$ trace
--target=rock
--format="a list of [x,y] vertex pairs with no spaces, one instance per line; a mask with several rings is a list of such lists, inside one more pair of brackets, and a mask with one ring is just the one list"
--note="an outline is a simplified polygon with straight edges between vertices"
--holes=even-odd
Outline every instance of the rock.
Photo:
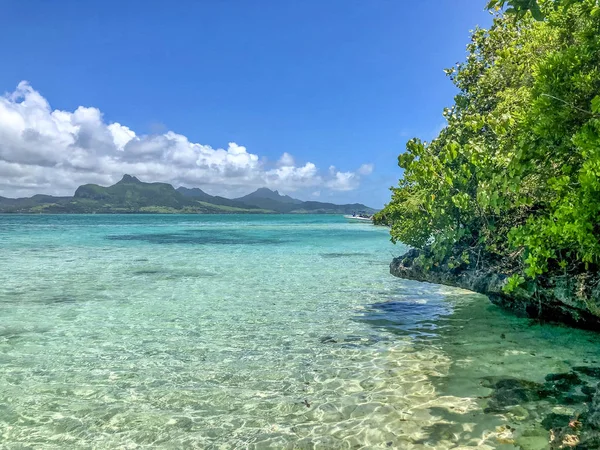
[[487,406],[483,411],[487,413],[501,413],[506,412],[508,407],[538,400],[542,397],[542,393],[543,385],[526,380],[508,378],[496,382],[493,386],[494,390],[491,395]]
[[589,409],[584,422],[584,425],[592,429],[600,431],[600,385],[596,388],[596,392],[589,407]]
[[600,367],[576,366],[578,367],[573,367],[573,370],[580,373],[593,378],[600,378]]
[[596,388],[587,385],[583,385],[581,389],[582,393],[589,399],[587,400],[591,400],[594,395],[596,391]]
[[530,289],[518,288],[509,294],[502,291],[511,273],[502,273],[497,267],[482,269],[474,267],[475,263],[451,268],[447,261],[428,269],[422,264],[421,255],[428,255],[427,251],[412,249],[403,255],[394,259],[390,265],[390,273],[401,278],[462,288],[486,295],[493,303],[510,310],[518,315],[531,318],[563,323],[574,326],[596,330],[600,329],[600,275],[558,276],[538,280]]
[[550,435],[551,439],[550,446],[551,449],[557,449],[572,448],[580,450],[590,450],[600,448],[600,388],[597,388],[593,399],[589,406],[587,411],[573,416],[552,413],[543,420],[542,424],[545,428],[550,430]]
[[320,339],[320,341],[323,345],[324,344],[332,343],[333,344],[337,343],[336,339],[332,336],[325,336]]
[[580,394],[566,393],[568,394],[563,395],[559,397],[559,402],[565,405],[577,405],[582,404],[588,401],[589,401],[590,397],[586,395]]
[[565,415],[553,413],[549,413],[542,421],[542,426],[547,430],[566,427],[568,426],[571,419],[570,415]]
[[530,415],[527,409],[520,405],[518,405],[511,407],[508,411],[508,413],[513,420],[519,421],[523,421],[527,419]]
[[568,373],[549,374],[545,377],[546,383],[543,384],[546,390],[557,392],[567,392],[579,385],[583,383],[577,374],[573,372]]

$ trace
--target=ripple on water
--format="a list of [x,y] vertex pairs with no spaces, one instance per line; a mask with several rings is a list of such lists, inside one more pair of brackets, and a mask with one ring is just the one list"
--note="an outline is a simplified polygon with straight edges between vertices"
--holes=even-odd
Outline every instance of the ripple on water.
[[503,313],[482,297],[462,291],[393,279],[387,272],[391,247],[384,229],[345,223],[337,217],[159,216],[26,217],[6,234],[2,257],[12,270],[0,273],[0,443],[8,448],[270,448],[529,449],[547,448],[550,428],[576,413],[583,398],[588,398],[600,378],[599,345],[595,334],[527,322]]

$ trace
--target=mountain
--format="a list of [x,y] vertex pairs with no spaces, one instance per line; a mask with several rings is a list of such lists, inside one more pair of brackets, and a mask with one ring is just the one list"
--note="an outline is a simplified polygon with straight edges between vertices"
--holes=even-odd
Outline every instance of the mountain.
[[164,183],[147,183],[129,175],[124,175],[120,181],[111,186],[105,187],[94,184],[86,184],[77,188],[73,197],[55,197],[43,195],[36,195],[29,198],[11,199],[0,197],[0,213],[202,213],[206,214],[223,213],[265,213],[272,212],[241,204],[236,207],[213,203],[185,196],[176,190],[172,185]]
[[144,183],[135,177],[128,175],[124,175],[122,179],[114,185],[108,187],[104,187],[94,184],[87,184],[79,187],[76,191],[74,196],[74,200],[90,200],[117,207],[136,209],[144,207],[164,207],[177,209],[181,209],[188,206],[193,206],[196,202],[186,198],[175,190],[172,185],[164,183]]
[[377,211],[373,209],[361,204],[349,204],[341,205],[312,201],[302,201],[286,195],[282,195],[277,191],[273,191],[267,188],[260,188],[254,192],[243,197],[237,198],[236,201],[251,206],[255,206],[281,213],[302,213],[351,214],[357,212],[371,214]]
[[333,214],[345,214],[360,213],[373,214],[378,211],[363,204],[358,203],[337,205],[337,204],[312,201],[307,201],[290,211],[292,213]]
[[198,188],[190,188],[180,187],[175,190],[185,196],[194,198],[198,200],[205,201],[209,201],[215,197],[211,195]]
[[277,190],[273,191],[267,188],[263,187],[243,197],[235,199],[244,203],[250,203],[253,201],[271,200],[276,201],[281,203],[298,204],[303,203],[301,200],[295,199],[287,195],[281,195]]
[[201,201],[216,205],[232,207],[237,208],[246,208],[256,209],[261,207],[253,205],[246,204],[242,202],[236,200],[228,199],[223,197],[210,195],[198,188],[191,188],[180,187],[176,190],[185,197],[192,198],[198,201]]
[[220,213],[321,213],[348,214],[354,212],[374,213],[373,209],[361,204],[339,205],[311,201],[305,202],[266,188],[261,188],[254,192],[243,197],[232,199],[210,195],[198,188],[191,189],[183,187],[176,189],[168,183],[146,183],[130,175],[124,175],[122,179],[114,185],[106,187],[95,184],[86,184],[77,188],[73,197],[57,197],[39,194],[28,198],[19,198],[15,199],[0,197],[0,213],[195,213],[209,214]]
[[57,197],[46,195],[39,194],[26,198],[12,198],[0,197],[0,213],[5,212],[16,212],[27,211],[43,207],[43,205],[60,205],[68,203],[73,198],[69,197]]

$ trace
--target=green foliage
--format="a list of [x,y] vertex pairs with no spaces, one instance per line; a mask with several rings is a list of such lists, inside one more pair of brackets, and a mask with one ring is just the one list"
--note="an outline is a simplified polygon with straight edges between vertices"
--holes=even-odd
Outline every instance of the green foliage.
[[600,114],[600,95],[597,95],[592,101],[592,105],[591,103],[592,108],[592,112],[595,114]]
[[507,7],[505,12],[515,14],[517,18],[521,18],[530,11],[532,15],[536,20],[543,20],[545,16],[543,9],[545,8],[552,7],[556,8],[561,7],[565,9],[584,0],[502,0],[489,0],[487,7],[489,9],[494,9],[498,10]]
[[487,6],[488,9],[499,9],[503,8],[507,5],[509,5],[506,11],[509,13],[515,13],[519,17],[521,17],[529,11],[531,12],[533,17],[537,20],[542,20],[544,16],[539,5],[537,0],[490,0]]
[[[538,21],[530,15],[497,17],[489,30],[476,29],[473,34],[466,61],[445,71],[459,90],[453,106],[443,111],[448,125],[431,143],[413,139],[397,160],[404,173],[398,187],[392,189],[392,200],[376,217],[376,221],[390,223],[393,242],[400,241],[417,248],[428,248],[432,265],[466,254],[469,264],[494,261],[516,276],[508,284],[514,288],[528,278],[532,280],[549,273],[577,273],[597,266],[600,261],[600,53],[600,10],[596,0],[581,0],[567,9],[553,7],[554,1],[539,2],[547,19]],[[492,2],[502,7],[507,2]]]
[[504,289],[506,291],[505,292],[509,293],[513,292],[526,282],[525,278],[523,276],[516,274],[514,274],[508,278],[507,283]]

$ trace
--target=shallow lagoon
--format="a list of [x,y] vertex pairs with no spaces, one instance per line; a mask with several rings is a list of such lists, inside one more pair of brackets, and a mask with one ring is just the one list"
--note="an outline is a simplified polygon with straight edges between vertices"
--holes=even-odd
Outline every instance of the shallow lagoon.
[[[487,302],[487,298],[459,290],[399,280],[388,274],[388,263],[404,249],[389,243],[387,229],[345,222],[338,216],[132,216],[0,216],[0,448],[143,448],[375,448],[432,449],[460,448],[539,449],[548,447],[548,419],[572,415],[581,407],[582,392],[596,384],[595,372],[579,368],[600,366],[600,340],[593,333],[537,323],[511,316]],[[545,376],[570,372],[577,366],[578,385],[561,397],[534,394],[548,385]]]

